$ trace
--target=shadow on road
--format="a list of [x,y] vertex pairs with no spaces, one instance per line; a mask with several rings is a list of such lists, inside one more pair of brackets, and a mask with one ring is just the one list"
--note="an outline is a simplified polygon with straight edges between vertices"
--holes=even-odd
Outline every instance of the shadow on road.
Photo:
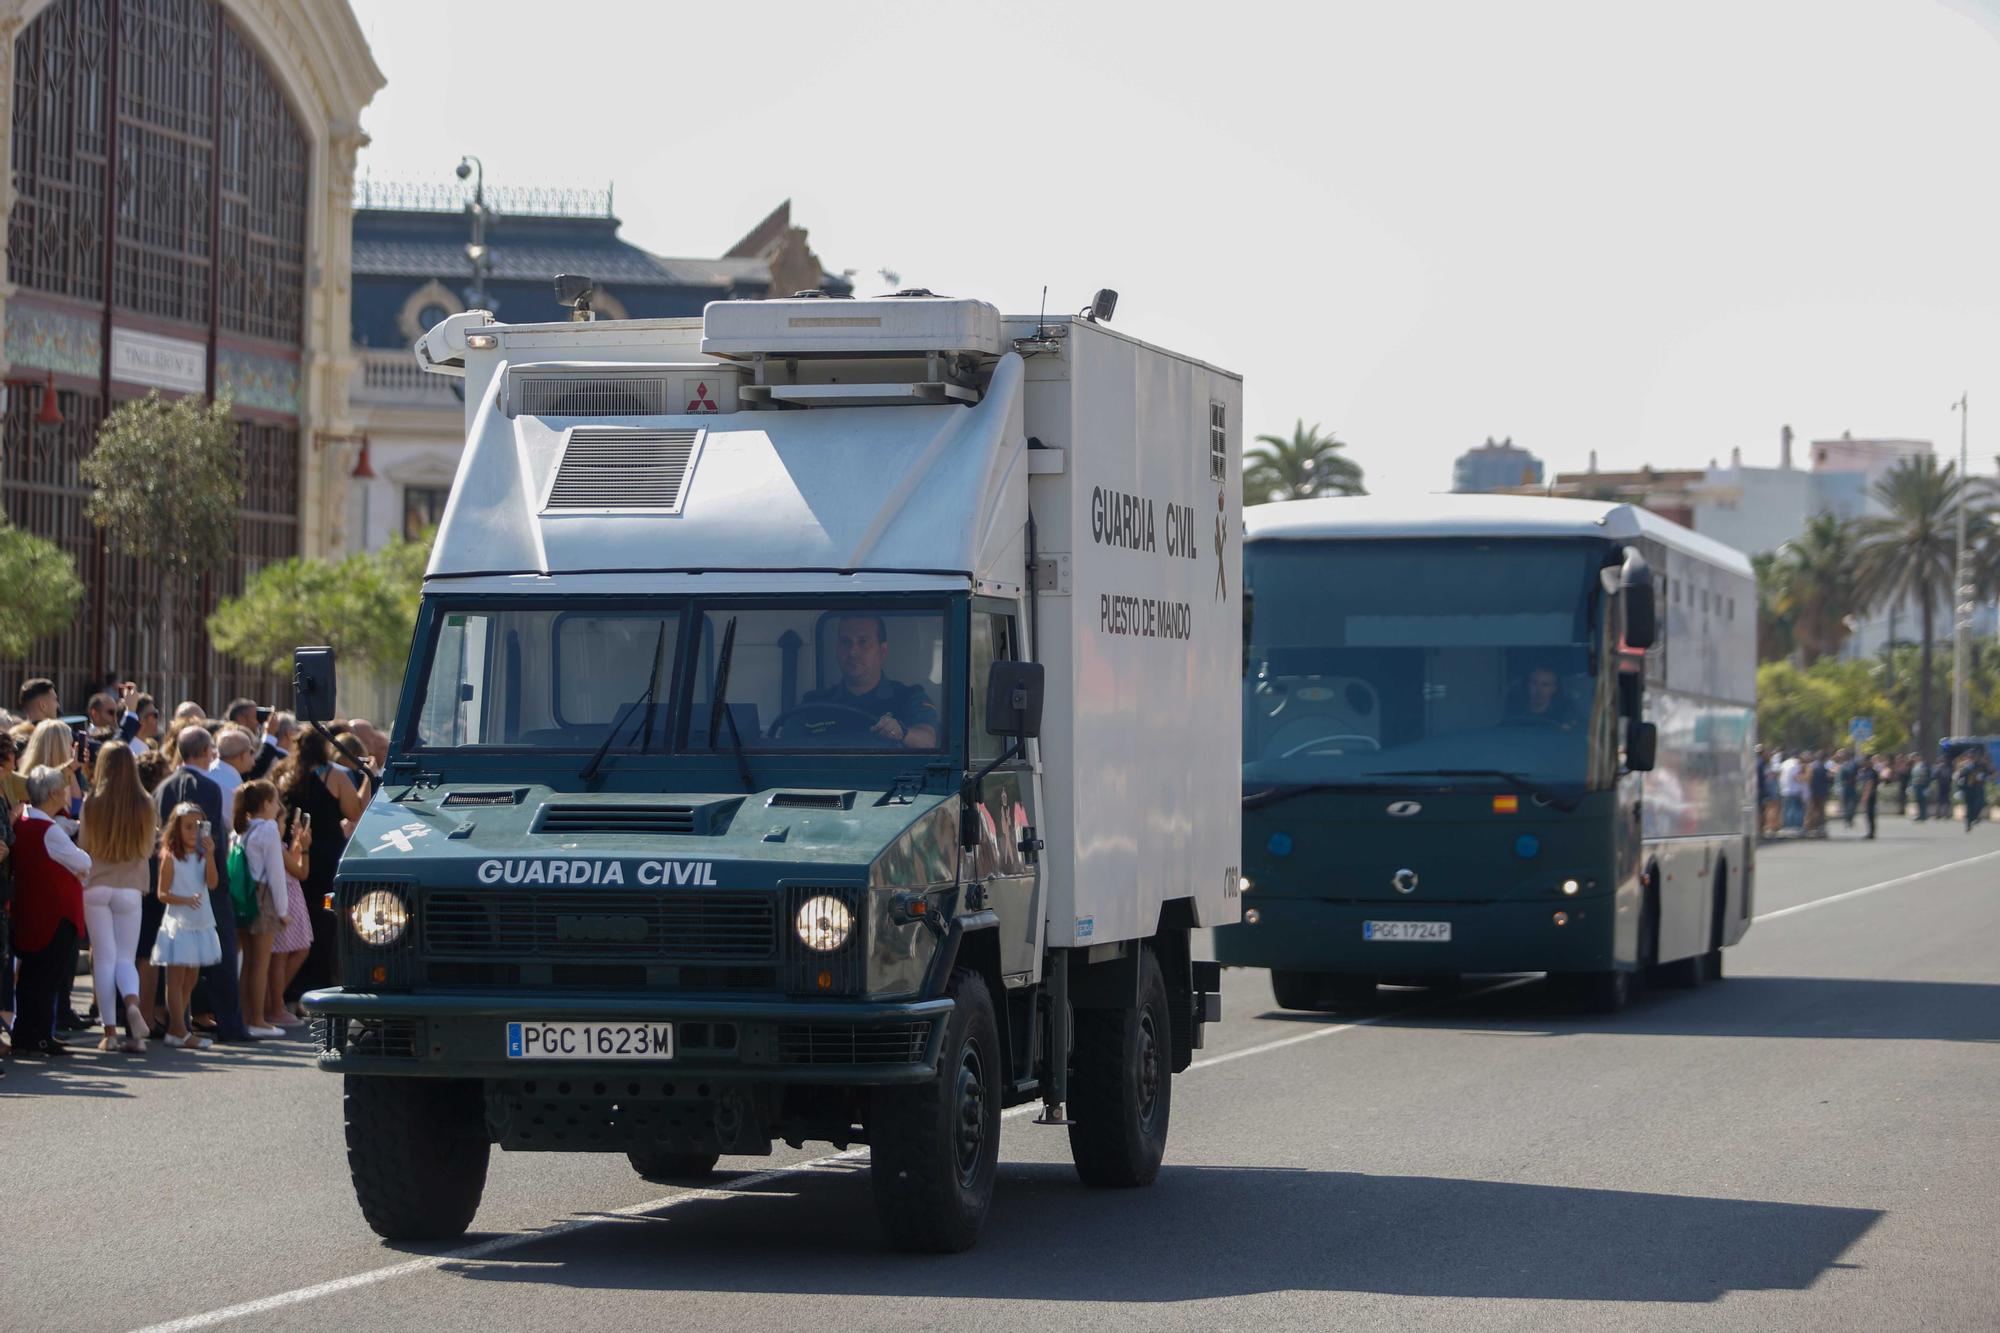
[[230,1068],[310,1067],[313,1059],[313,1047],[303,1042],[273,1040],[257,1047],[225,1046],[187,1053],[155,1042],[146,1054],[99,1053],[80,1033],[69,1056],[55,1060],[16,1059],[6,1062],[7,1076],[0,1084],[0,1099],[25,1096],[81,1096],[129,1100],[142,1094],[142,1085],[148,1081],[179,1078],[209,1072],[225,1075]]
[[1464,996],[1432,991],[1385,989],[1378,1004],[1318,1013],[1273,1010],[1260,1015],[1265,1020],[1305,1024],[1342,1023],[1365,1017],[1380,1026],[1429,1027],[1548,1036],[1596,1034],[2000,1042],[2000,985],[1840,978],[1754,976],[1735,978],[1693,993],[1654,989],[1621,1014],[1605,1016],[1581,1015],[1539,979],[1482,994],[1475,979]]
[[1700,1303],[1742,1290],[1803,1290],[1811,1284],[1882,1216],[1875,1210],[1409,1176],[1169,1165],[1149,1192],[1086,1190],[1067,1166],[1003,1164],[993,1215],[977,1251],[949,1258],[911,1258],[882,1251],[863,1164],[819,1170],[728,1199],[684,1203],[657,1217],[626,1219],[521,1248],[502,1261],[448,1263],[443,1270],[471,1280],[605,1289],[1132,1302],[1176,1302],[1294,1290],[1458,1297]]

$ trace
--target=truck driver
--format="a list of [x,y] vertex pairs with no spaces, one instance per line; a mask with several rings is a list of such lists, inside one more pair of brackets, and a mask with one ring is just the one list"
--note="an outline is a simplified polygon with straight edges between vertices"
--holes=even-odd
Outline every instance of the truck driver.
[[[809,734],[820,735],[865,731],[883,743],[917,749],[934,749],[938,744],[939,713],[921,686],[894,681],[883,676],[888,649],[886,619],[870,612],[842,616],[836,623],[836,662],[843,678],[838,684],[806,693],[803,703],[835,705],[857,711],[851,715],[815,719],[805,726]],[[872,726],[863,722],[863,715],[874,718]]]

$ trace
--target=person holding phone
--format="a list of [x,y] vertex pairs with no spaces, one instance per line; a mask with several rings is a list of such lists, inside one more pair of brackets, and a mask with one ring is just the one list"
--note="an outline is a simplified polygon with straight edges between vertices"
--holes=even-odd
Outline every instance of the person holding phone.
[[333,950],[339,925],[337,918],[322,905],[332,888],[336,869],[347,842],[347,830],[360,816],[364,807],[362,796],[343,768],[335,762],[335,752],[325,733],[316,725],[299,731],[294,753],[277,768],[275,781],[287,809],[309,816],[311,831],[309,867],[303,888],[313,923],[313,938],[309,959],[291,984],[293,993],[333,984]]
[[283,924],[273,941],[273,953],[269,973],[269,990],[263,1014],[279,1028],[301,1027],[305,1020],[286,1006],[286,992],[309,956],[315,935],[302,881],[309,877],[312,836],[311,818],[304,813],[295,811],[290,814],[284,846],[284,867],[289,904]]

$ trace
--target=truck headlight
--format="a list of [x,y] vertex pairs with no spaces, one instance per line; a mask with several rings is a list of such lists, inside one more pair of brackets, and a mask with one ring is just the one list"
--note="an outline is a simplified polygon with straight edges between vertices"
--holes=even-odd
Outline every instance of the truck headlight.
[[809,949],[818,953],[832,953],[838,951],[847,941],[852,931],[854,922],[853,912],[843,900],[833,895],[818,895],[807,900],[798,910],[795,920],[795,931],[800,941]]
[[362,941],[371,946],[382,947],[393,944],[403,935],[408,923],[408,909],[401,897],[389,890],[375,890],[364,895],[350,909],[350,919],[353,929]]

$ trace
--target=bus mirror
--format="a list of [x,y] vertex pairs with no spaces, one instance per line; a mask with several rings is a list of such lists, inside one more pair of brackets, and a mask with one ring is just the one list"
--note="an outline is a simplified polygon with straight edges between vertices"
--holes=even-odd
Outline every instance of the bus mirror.
[[334,716],[336,692],[335,652],[330,646],[298,647],[294,653],[293,683],[296,715],[302,721],[319,724],[328,721]]
[[1628,647],[1643,650],[1655,645],[1657,629],[1653,582],[1649,565],[1636,548],[1626,547],[1620,575],[1621,600],[1624,604],[1624,642]]
[[1044,697],[1044,668],[1040,662],[997,661],[991,664],[986,693],[986,729],[990,735],[1016,737],[1024,739],[1038,736],[1042,717]]
[[1634,719],[1627,724],[1626,754],[1626,766],[1630,771],[1639,772],[1651,771],[1655,768],[1657,753],[1657,724]]

